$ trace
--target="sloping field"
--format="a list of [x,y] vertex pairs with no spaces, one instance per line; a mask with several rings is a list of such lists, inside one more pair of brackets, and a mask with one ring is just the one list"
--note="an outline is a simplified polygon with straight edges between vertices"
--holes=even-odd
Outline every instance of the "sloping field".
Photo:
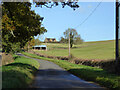
[[[85,42],[82,44],[78,45],[74,45],[72,49],[71,47],[71,52],[73,55],[74,56],[81,59],[100,59],[104,60],[115,59],[115,41],[111,40],[107,41],[103,41],[89,42]],[[43,43],[41,44],[47,45],[48,49],[48,51],[37,51],[35,52],[39,52],[39,53],[51,56],[68,56],[68,46],[67,44],[55,43]]]

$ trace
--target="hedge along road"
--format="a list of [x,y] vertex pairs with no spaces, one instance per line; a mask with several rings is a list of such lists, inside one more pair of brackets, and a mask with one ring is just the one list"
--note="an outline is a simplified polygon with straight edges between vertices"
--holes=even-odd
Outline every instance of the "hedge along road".
[[37,60],[40,64],[39,70],[38,71],[36,75],[32,85],[29,87],[34,88],[79,88],[87,90],[89,89],[93,90],[97,89],[95,90],[103,90],[106,88],[101,87],[98,85],[97,84],[85,81],[77,77],[72,74],[71,74],[64,69],[53,63],[52,62],[39,59],[32,58],[24,55],[22,54],[18,54],[18,55],[33,59]]

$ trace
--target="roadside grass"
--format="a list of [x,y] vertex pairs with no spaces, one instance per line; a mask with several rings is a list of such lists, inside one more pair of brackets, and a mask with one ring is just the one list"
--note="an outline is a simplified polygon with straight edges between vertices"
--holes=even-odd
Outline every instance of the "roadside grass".
[[[71,54],[77,58],[84,59],[91,59],[106,60],[115,59],[115,42],[114,40],[110,40],[108,41],[104,41],[88,42],[84,42],[83,44],[75,45],[74,45],[72,49],[71,47]],[[52,56],[67,56],[69,55],[68,46],[67,44],[55,43],[41,43],[47,45],[48,49],[48,51],[40,51],[38,50],[34,52],[37,52],[41,54]]]
[[24,55],[35,58],[40,59],[51,61],[55,63],[61,67],[65,69],[71,73],[83,79],[88,81],[92,81],[97,83],[104,87],[111,89],[114,89],[119,90],[120,88],[120,81],[119,83],[120,79],[120,76],[113,74],[111,74],[104,70],[100,68],[87,66],[83,65],[74,64],[64,60],[57,60],[48,58],[42,57],[37,56],[37,55],[24,52],[23,53]]
[[39,63],[35,60],[27,58],[20,56],[14,55],[15,61],[12,63],[5,65],[4,65],[1,67],[0,67],[2,70],[2,88],[25,88],[29,87],[29,86],[32,82],[33,81],[35,72],[37,71],[39,67]]

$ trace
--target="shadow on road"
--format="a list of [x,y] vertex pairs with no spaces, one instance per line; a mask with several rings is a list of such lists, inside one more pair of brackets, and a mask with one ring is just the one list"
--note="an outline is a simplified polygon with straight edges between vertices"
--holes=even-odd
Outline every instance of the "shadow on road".
[[87,89],[94,90],[104,90],[104,88],[103,88],[98,85],[88,82],[85,81],[80,79],[80,78],[77,77],[67,72],[67,71],[55,69],[39,69],[39,70],[33,83],[31,86],[33,88],[56,88],[61,89],[59,88],[63,89],[67,88],[65,89],[71,89],[71,88],[76,89],[89,90]]

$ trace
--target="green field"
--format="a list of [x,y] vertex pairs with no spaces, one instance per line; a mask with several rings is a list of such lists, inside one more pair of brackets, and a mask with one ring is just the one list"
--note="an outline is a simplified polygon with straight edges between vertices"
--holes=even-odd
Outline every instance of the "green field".
[[[73,45],[73,48],[71,48],[71,52],[73,55],[74,56],[81,59],[97,59],[104,60],[115,59],[115,41],[111,40],[107,41],[103,41],[89,42],[84,42],[83,44],[77,45]],[[35,52],[39,52],[39,53],[51,56],[68,56],[68,44],[54,43],[42,43],[42,45],[47,45],[48,49],[48,51],[37,51]]]

